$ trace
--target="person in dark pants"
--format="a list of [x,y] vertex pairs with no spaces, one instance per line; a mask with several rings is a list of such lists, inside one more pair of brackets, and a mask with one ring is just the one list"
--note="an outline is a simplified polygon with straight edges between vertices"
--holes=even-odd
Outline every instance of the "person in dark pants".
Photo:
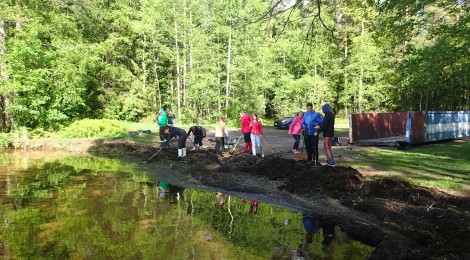
[[312,160],[316,166],[320,165],[319,161],[319,156],[318,143],[319,139],[318,134],[318,129],[316,129],[316,126],[321,126],[323,120],[320,114],[314,111],[313,112],[313,107],[312,103],[308,102],[306,106],[307,110],[304,114],[302,121],[302,127],[305,133],[304,140],[305,145],[307,152],[308,160]]
[[325,104],[324,106],[323,104],[322,110],[325,115],[323,119],[323,124],[320,126],[316,127],[319,132],[323,132],[324,141],[324,145],[325,155],[327,159],[327,166],[332,167],[336,166],[335,165],[335,161],[333,155],[332,146],[334,139],[334,129],[335,117],[329,104]]
[[245,144],[244,148],[242,152],[245,153],[250,153],[252,150],[251,131],[250,123],[252,120],[252,118],[247,114],[243,111],[241,113],[240,111],[241,121],[241,128],[244,138]]
[[292,152],[296,154],[301,153],[298,151],[300,140],[300,135],[302,128],[302,119],[304,114],[301,110],[300,112],[298,112],[296,117],[293,120],[289,128],[288,133],[289,134],[293,136],[295,140],[295,142],[293,146]]
[[205,136],[205,129],[201,126],[192,126],[188,131],[187,135],[189,136],[192,132],[194,136],[194,146],[195,146],[193,150],[199,150],[200,147],[202,147],[202,141]]
[[308,244],[312,243],[313,239],[313,234],[319,231],[319,220],[317,219],[315,219],[305,214],[303,214],[302,219],[303,224],[306,231],[306,243]]
[[163,147],[168,147],[169,144],[173,137],[178,139],[178,147],[177,145],[178,151],[178,157],[185,157],[186,155],[186,141],[187,135],[186,131],[180,128],[166,126],[164,130],[165,133],[168,133],[168,138],[164,144]]
[[229,138],[229,135],[226,128],[225,118],[222,117],[221,116],[216,124],[215,131],[216,146],[215,144],[215,151],[217,155],[222,155],[223,150],[224,152],[225,141],[225,137]]
[[172,110],[170,109],[167,115],[168,121],[168,125],[172,127],[174,126],[175,122],[175,115],[174,115]]

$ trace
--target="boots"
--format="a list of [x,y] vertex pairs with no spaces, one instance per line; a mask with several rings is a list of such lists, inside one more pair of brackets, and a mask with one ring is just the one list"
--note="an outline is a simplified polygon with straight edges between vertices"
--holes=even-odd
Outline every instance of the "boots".
[[252,142],[247,143],[248,145],[247,153],[248,152],[252,152]]
[[186,148],[182,148],[182,157],[186,157]]
[[183,157],[183,149],[178,149],[178,157]]
[[250,143],[245,143],[245,145],[243,149],[242,153],[244,153],[248,152],[248,144]]

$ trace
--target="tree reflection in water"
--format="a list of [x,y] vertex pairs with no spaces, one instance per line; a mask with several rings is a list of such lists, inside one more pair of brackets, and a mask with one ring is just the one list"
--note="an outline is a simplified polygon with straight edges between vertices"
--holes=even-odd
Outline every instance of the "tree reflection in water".
[[[112,258],[127,259],[131,258],[150,259],[169,257],[173,259],[240,259],[268,259],[295,255],[299,244],[305,241],[305,232],[301,214],[288,209],[265,204],[259,208],[259,201],[250,199],[248,204],[227,194],[181,188],[161,180],[151,180],[146,174],[134,170],[131,165],[115,160],[90,157],[65,157],[48,161],[39,161],[23,169],[15,168],[15,158],[8,158],[12,163],[1,165],[0,183],[2,227],[0,250],[1,258]],[[312,237],[312,243],[305,247],[306,258],[354,256],[358,258],[367,258],[372,248],[350,239],[333,226],[327,252],[322,251],[322,242],[326,239],[316,232]]]

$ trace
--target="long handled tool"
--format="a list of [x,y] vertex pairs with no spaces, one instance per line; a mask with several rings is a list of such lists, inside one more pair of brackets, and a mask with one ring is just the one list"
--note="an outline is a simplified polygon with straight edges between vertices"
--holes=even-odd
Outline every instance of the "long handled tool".
[[261,137],[262,138],[264,143],[267,145],[271,152],[272,153],[274,154],[274,150],[273,149],[264,137],[262,134]]
[[150,157],[147,161],[149,161],[159,153],[163,150],[164,147],[160,147],[158,151]]
[[238,140],[232,149],[233,152],[236,148],[238,144],[243,136],[243,133],[242,133]]
[[188,137],[187,140],[188,138],[193,145],[195,150],[196,148],[196,146],[194,142]]

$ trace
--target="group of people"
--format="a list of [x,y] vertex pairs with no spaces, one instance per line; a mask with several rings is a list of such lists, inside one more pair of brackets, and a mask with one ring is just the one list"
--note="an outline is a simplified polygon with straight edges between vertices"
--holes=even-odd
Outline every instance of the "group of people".
[[257,154],[257,147],[259,147],[259,150],[262,158],[264,154],[261,142],[261,138],[263,133],[263,129],[262,124],[257,115],[253,113],[251,117],[244,111],[240,112],[241,122],[241,128],[245,144],[244,148],[243,148],[242,152],[247,153],[251,153],[256,156]]
[[324,117],[319,113],[313,110],[313,105],[309,102],[306,107],[307,112],[298,112],[296,117],[293,120],[289,128],[288,133],[293,136],[295,140],[292,151],[297,154],[299,147],[301,132],[304,136],[304,142],[307,152],[308,160],[312,160],[315,165],[321,165],[319,161],[319,151],[318,147],[319,139],[319,134],[323,131],[324,143],[324,149],[327,160],[327,166],[334,167],[335,163],[332,150],[332,146],[334,138],[334,129],[335,117],[329,104],[322,105],[322,110],[324,114]]
[[178,157],[185,157],[187,153],[186,146],[186,140],[188,136],[192,133],[194,136],[194,149],[199,150],[202,146],[202,141],[206,134],[206,130],[201,126],[192,126],[187,133],[184,129],[174,126],[175,122],[175,117],[170,109],[168,115],[163,108],[160,108],[158,112],[158,116],[156,120],[159,126],[159,132],[161,143],[162,149],[168,147],[170,143],[173,139],[177,140]]
[[[301,138],[301,133],[304,137],[304,143],[307,153],[307,159],[313,161],[315,165],[322,165],[319,161],[319,134],[323,132],[324,142],[323,144],[328,167],[335,167],[335,162],[332,150],[332,146],[334,138],[334,129],[335,117],[329,104],[322,105],[322,109],[324,116],[313,110],[313,104],[308,102],[306,106],[306,112],[299,111],[291,124],[288,132],[295,139],[292,152],[296,154],[299,153],[299,146]],[[186,157],[186,139],[192,133],[194,136],[194,146],[196,150],[202,148],[202,140],[206,136],[206,132],[204,128],[200,126],[193,126],[187,132],[183,129],[174,126],[175,117],[171,111],[167,115],[162,107],[156,121],[160,128],[160,136],[163,148],[167,147],[173,138],[177,138],[178,142],[178,157]],[[264,153],[261,141],[263,132],[263,128],[262,123],[256,114],[249,115],[244,111],[240,112],[242,134],[245,142],[242,152],[247,153],[251,153],[256,156],[258,150],[262,158]],[[215,150],[216,154],[221,155],[224,150],[225,144],[225,140],[230,138],[224,116],[220,117],[215,126]]]
[[[306,148],[308,161],[309,160],[313,161],[315,166],[322,165],[319,161],[319,134],[323,132],[324,142],[324,149],[327,160],[327,166],[334,167],[335,163],[332,148],[334,137],[334,129],[335,117],[329,104],[322,105],[323,116],[319,113],[313,110],[313,104],[308,102],[306,106],[306,112],[299,111],[290,126],[288,133],[293,136],[295,140],[293,145],[292,152],[296,154],[301,153],[298,151],[301,138],[300,135],[303,134],[304,138],[304,143]],[[261,143],[261,138],[263,131],[262,124],[255,113],[251,117],[243,111],[240,113],[242,133],[244,138],[245,144],[242,152],[252,152],[255,156],[257,147],[260,147],[261,156],[264,157],[264,155]]]

